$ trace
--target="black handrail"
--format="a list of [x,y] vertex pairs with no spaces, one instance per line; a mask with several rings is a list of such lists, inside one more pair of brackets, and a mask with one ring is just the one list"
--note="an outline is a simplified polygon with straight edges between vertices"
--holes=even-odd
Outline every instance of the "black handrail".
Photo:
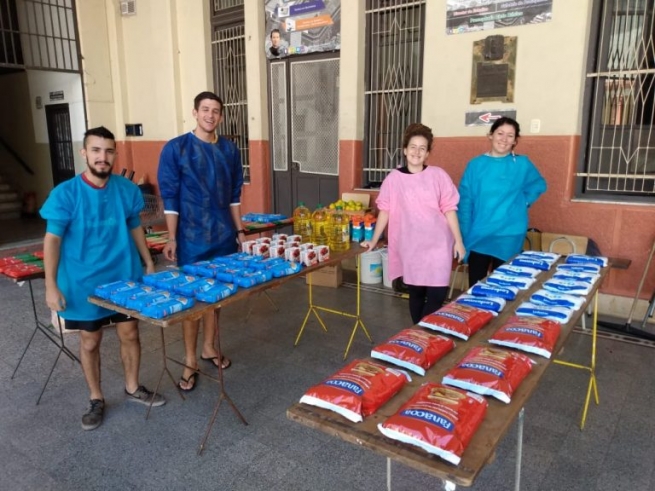
[[0,143],[10,155],[14,158],[16,162],[18,162],[23,169],[31,175],[35,174],[33,170],[29,166],[7,142],[0,136]]

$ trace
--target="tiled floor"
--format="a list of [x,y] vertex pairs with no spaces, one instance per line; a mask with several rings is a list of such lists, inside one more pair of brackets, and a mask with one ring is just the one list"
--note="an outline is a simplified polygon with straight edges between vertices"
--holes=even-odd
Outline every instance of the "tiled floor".
[[[226,389],[250,424],[244,427],[226,404],[221,407],[205,452],[200,457],[195,453],[217,397],[216,386],[204,378],[184,402],[166,378],[162,390],[169,404],[154,409],[148,422],[144,420],[145,408],[124,403],[121,365],[115,332],[108,328],[102,347],[103,385],[108,406],[105,423],[95,431],[83,432],[79,421],[87,403],[87,392],[80,368],[64,357],[59,361],[40,405],[34,405],[57,351],[41,334],[36,337],[15,378],[9,378],[30,335],[32,322],[29,290],[0,277],[0,293],[3,315],[0,320],[0,489],[9,491],[38,490],[293,490],[386,490],[386,458],[287,420],[285,411],[308,387],[343,366],[342,355],[352,321],[328,316],[328,334],[311,321],[298,347],[292,343],[306,309],[306,286],[299,279],[269,292],[281,310],[277,313],[263,296],[251,299],[252,313],[247,318],[248,303],[229,306],[222,314],[222,342],[234,365],[226,372]],[[590,409],[586,430],[577,428],[587,379],[585,372],[552,365],[526,409],[521,489],[545,491],[580,490],[645,491],[655,489],[654,349],[601,338],[598,348],[598,377],[601,405]],[[407,304],[400,298],[363,291],[363,318],[375,339],[381,341],[409,323]],[[472,489],[476,491],[514,490],[515,426],[499,447],[496,460],[485,469]],[[159,330],[144,323],[141,328],[143,354],[140,380],[153,389],[162,367]],[[441,481],[396,463],[392,463],[392,490],[441,489]],[[322,304],[353,308],[354,290],[319,288]],[[582,361],[588,356],[590,337],[573,333],[564,353],[568,359]],[[182,356],[181,331],[173,327],[166,332],[167,349],[173,356]],[[366,356],[371,346],[358,334],[350,357]],[[42,281],[34,282],[39,314],[47,319]],[[77,352],[77,334],[66,334],[66,342]],[[176,378],[181,370],[171,367]]]

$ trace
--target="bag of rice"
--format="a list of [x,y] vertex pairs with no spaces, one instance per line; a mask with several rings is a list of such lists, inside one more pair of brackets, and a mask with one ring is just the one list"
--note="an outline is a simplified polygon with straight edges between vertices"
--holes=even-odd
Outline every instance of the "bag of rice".
[[363,418],[372,414],[376,411],[400,390],[410,378],[408,374],[400,370],[385,367],[378,363],[365,360],[355,360],[347,366],[317,385],[310,388],[300,399],[301,403],[319,407],[333,411],[356,423],[363,421]]
[[474,392],[481,395],[490,395],[506,403],[510,403],[512,395],[532,369],[532,360],[524,354],[483,346],[479,346],[470,350],[458,364],[443,377],[442,383]]
[[449,388],[437,383],[428,383],[421,386],[409,400],[392,416],[383,423],[378,425],[378,430],[388,438],[419,447],[429,453],[436,455],[454,465],[458,465],[464,452],[473,436],[484,419],[488,405],[484,398],[458,389]]
[[458,337],[464,340],[468,340],[470,336],[474,334],[487,324],[493,317],[498,315],[494,312],[454,302],[443,307],[437,311],[424,317],[417,325]]
[[383,343],[373,348],[370,357],[382,360],[413,371],[421,376],[440,359],[454,348],[454,342],[450,339],[443,336],[431,334],[421,330],[408,328],[403,330]]
[[559,337],[561,331],[561,327],[560,323],[537,317],[517,316],[513,316],[489,339],[489,343],[513,348],[532,353],[542,356],[546,358],[550,358]]

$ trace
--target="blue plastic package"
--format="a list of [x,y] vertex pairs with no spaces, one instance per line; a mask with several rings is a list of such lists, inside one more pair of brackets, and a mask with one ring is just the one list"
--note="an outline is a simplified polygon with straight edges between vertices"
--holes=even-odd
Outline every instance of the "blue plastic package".
[[196,294],[196,299],[203,302],[212,303],[220,302],[219,301],[228,297],[233,294],[237,292],[237,285],[232,283],[217,283],[216,285],[209,289]]
[[138,286],[138,283],[133,281],[126,281],[121,280],[103,285],[98,286],[94,291],[95,295],[108,301],[112,295],[120,291],[132,289]]
[[160,319],[170,315],[193,307],[195,303],[194,299],[181,296],[175,296],[156,302],[144,308],[141,312],[144,316],[156,319]]

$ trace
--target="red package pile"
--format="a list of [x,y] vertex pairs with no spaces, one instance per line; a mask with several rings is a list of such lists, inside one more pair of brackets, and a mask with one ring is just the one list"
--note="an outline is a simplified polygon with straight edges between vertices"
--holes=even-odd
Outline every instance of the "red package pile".
[[513,348],[532,353],[542,356],[546,358],[550,358],[560,335],[561,327],[560,323],[537,317],[523,316],[512,316],[489,340],[490,343]]
[[489,311],[470,306],[452,302],[433,313],[426,316],[420,321],[418,325],[458,337],[464,340],[468,340],[470,336],[474,334],[490,321],[496,314]]
[[451,339],[438,335],[434,335],[418,329],[406,329],[371,350],[371,357],[385,361],[413,371],[423,376],[428,369],[454,348],[454,343]]
[[318,385],[311,387],[300,400],[301,403],[316,406],[336,412],[354,423],[363,421],[363,417],[371,415],[399,391],[409,379],[408,375],[401,371],[383,366],[375,362],[363,360],[355,360],[345,367]]
[[523,354],[483,346],[479,346],[470,350],[458,364],[455,368],[451,369],[442,379],[443,384],[454,386],[483,395],[490,395],[508,404],[514,392],[532,369],[532,360]]
[[39,261],[34,263],[21,263],[6,265],[2,267],[2,273],[7,276],[13,278],[18,279],[27,277],[35,274],[44,272],[42,265]]
[[429,383],[421,386],[411,398],[400,409],[397,413],[378,426],[379,431],[389,438],[420,447],[430,453],[438,456],[450,463],[458,465],[467,446],[483,420],[489,403],[482,397],[435,383]]

